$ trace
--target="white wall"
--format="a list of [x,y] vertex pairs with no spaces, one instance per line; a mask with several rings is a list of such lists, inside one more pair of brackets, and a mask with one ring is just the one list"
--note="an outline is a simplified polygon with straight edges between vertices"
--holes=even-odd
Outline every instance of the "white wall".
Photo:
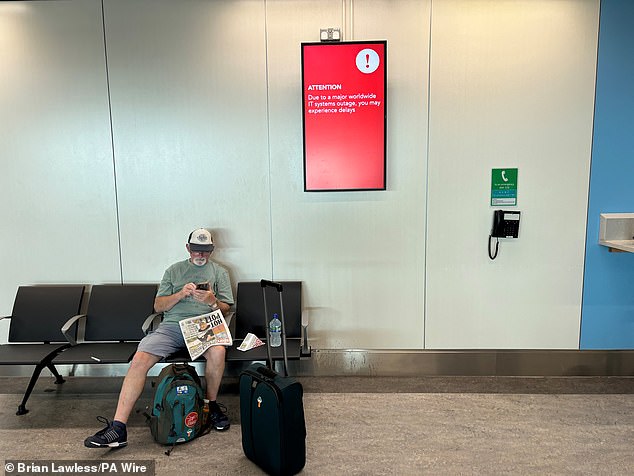
[[120,280],[120,273],[107,92],[104,70],[103,40],[99,1],[64,2],[0,2],[0,202],[2,206],[0,214],[0,316],[10,315],[17,286],[21,284],[46,283],[116,282]]
[[[265,278],[304,281],[304,301],[315,348],[574,347],[578,337],[598,2],[581,0],[564,2],[338,1],[227,0],[223,1],[104,0],[106,63],[100,1],[70,0],[58,2],[0,2],[0,123],[1,163],[0,200],[7,205],[0,236],[3,272],[0,276],[0,315],[9,314],[17,285],[44,282],[158,282],[166,265],[184,257],[185,235],[199,225],[214,229],[219,247],[214,257],[230,267],[234,281]],[[319,28],[342,27],[345,40],[388,39],[388,190],[383,192],[303,193],[300,42],[318,40]],[[490,263],[485,249],[491,218],[488,194],[491,167],[516,165],[520,170],[521,240],[502,244],[499,259]],[[498,304],[520,303],[516,311],[498,315]],[[551,186],[548,170],[567,176]],[[108,85],[111,99],[112,143],[110,134]]]
[[200,226],[213,229],[218,248],[213,257],[230,267],[233,281],[270,276],[270,222],[265,35],[264,7],[261,1],[176,2],[167,0],[113,0],[105,2],[105,12],[120,216],[124,281],[159,281],[168,264],[186,257],[185,242],[189,231]]
[[[435,2],[433,12],[430,115],[429,194],[427,256],[426,348],[578,348],[587,200],[591,143],[598,19],[598,2],[582,1],[455,1]],[[491,168],[518,167],[518,207],[522,214],[519,240],[501,240],[497,260],[491,262],[486,251],[494,207],[490,207]]]
[[272,206],[274,277],[278,279],[300,279],[305,282],[305,304],[315,347],[325,348],[423,348],[424,240],[426,120],[426,94],[428,38],[428,2],[355,2],[353,16],[355,37],[346,36],[345,40],[388,39],[388,163],[386,192],[363,192],[303,193],[302,165],[301,64],[299,44],[303,41],[317,41],[319,28],[341,25],[341,1],[320,2],[268,2],[269,64],[271,99],[271,122]]

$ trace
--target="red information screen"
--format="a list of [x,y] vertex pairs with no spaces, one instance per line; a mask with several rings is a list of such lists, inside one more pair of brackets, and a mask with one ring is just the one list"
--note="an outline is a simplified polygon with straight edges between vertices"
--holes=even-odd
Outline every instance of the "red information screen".
[[387,72],[386,65],[387,41],[369,41],[365,42],[321,43],[302,43],[303,120],[304,128],[304,191],[361,190],[384,190],[386,186],[386,96],[385,92]]

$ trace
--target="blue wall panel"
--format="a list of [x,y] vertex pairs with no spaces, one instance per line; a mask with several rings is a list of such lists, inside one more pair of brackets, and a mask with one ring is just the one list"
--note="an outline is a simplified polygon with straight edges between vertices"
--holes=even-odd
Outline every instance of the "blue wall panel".
[[602,0],[601,7],[595,115],[588,216],[580,349],[634,349],[634,253],[610,253],[606,247],[598,245],[600,213],[634,212],[634,28],[634,3],[630,0]]

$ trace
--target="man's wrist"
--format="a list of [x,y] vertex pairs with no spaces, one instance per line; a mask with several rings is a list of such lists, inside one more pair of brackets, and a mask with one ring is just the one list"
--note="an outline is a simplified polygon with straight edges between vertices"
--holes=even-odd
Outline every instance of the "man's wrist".
[[215,298],[213,302],[210,305],[212,309],[213,310],[217,310],[219,307],[219,302],[217,298]]

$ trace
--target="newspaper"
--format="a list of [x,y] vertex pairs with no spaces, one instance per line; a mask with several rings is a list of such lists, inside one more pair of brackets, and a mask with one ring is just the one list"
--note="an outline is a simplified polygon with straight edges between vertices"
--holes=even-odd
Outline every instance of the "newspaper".
[[264,342],[252,333],[247,333],[242,343],[238,348],[238,350],[243,351],[247,351],[253,348],[265,345]]
[[231,346],[233,342],[230,331],[220,309],[213,312],[181,320],[179,323],[189,353],[192,360],[196,359],[204,353],[208,348],[218,345]]

